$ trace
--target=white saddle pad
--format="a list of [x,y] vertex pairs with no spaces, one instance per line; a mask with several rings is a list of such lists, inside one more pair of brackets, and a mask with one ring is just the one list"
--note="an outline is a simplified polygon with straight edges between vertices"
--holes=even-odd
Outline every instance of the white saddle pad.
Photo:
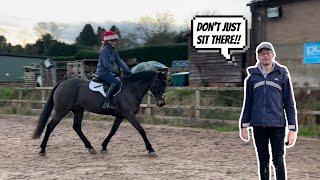
[[[105,98],[106,96],[106,92],[105,94],[104,88],[102,83],[98,83],[93,81],[90,81],[89,86],[89,88],[90,90],[100,92]],[[116,96],[119,92],[120,93],[122,89],[122,80],[121,82],[120,78],[116,77],[118,78],[115,79],[119,81],[120,85],[117,92],[112,96]]]
[[98,83],[93,81],[90,81],[89,86],[89,88],[90,90],[100,92],[105,98],[106,96],[106,94],[104,90],[103,85],[102,83]]

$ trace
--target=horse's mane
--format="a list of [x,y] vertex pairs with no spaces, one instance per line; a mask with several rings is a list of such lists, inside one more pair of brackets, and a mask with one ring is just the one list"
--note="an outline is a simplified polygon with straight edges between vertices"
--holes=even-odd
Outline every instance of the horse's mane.
[[152,71],[144,71],[140,72],[131,74],[133,75],[127,78],[124,78],[124,81],[133,82],[133,81],[144,80],[150,80],[154,78],[155,78],[156,72]]

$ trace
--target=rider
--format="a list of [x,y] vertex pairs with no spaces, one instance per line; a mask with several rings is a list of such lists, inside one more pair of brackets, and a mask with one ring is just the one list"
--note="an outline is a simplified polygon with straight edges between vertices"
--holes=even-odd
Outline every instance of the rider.
[[99,52],[99,61],[97,67],[97,73],[100,79],[106,83],[111,85],[106,93],[106,97],[104,102],[102,108],[106,109],[109,108],[115,108],[110,105],[110,102],[112,94],[112,93],[119,83],[119,82],[116,78],[114,66],[115,64],[117,65],[125,72],[126,76],[130,76],[131,75],[131,71],[128,67],[120,58],[118,54],[115,49],[117,46],[118,41],[119,37],[118,36],[115,32],[111,31],[107,31],[103,33],[102,38],[102,46]]

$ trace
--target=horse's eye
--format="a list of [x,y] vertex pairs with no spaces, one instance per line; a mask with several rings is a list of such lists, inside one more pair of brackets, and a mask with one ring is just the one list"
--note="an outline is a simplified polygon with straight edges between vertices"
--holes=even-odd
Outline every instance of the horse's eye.
[[163,93],[162,98],[165,98],[167,96],[164,94]]

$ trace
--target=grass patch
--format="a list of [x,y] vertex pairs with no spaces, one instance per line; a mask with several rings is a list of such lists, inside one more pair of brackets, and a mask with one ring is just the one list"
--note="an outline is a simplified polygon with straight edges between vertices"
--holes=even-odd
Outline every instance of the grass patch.
[[16,89],[5,87],[6,88],[1,88],[0,91],[0,99],[14,99],[18,97],[18,91]]
[[304,126],[300,126],[299,128],[298,135],[305,136],[305,137],[309,137],[320,138],[320,125],[306,125]]
[[32,115],[31,109],[30,105],[26,106],[20,106],[19,104],[15,103],[7,103],[7,105],[6,106],[2,108],[1,112],[6,114],[10,114],[27,115]]
[[215,110],[201,110],[201,118],[215,119],[228,120],[238,120],[240,116],[240,112],[232,111],[218,110],[219,109]]

